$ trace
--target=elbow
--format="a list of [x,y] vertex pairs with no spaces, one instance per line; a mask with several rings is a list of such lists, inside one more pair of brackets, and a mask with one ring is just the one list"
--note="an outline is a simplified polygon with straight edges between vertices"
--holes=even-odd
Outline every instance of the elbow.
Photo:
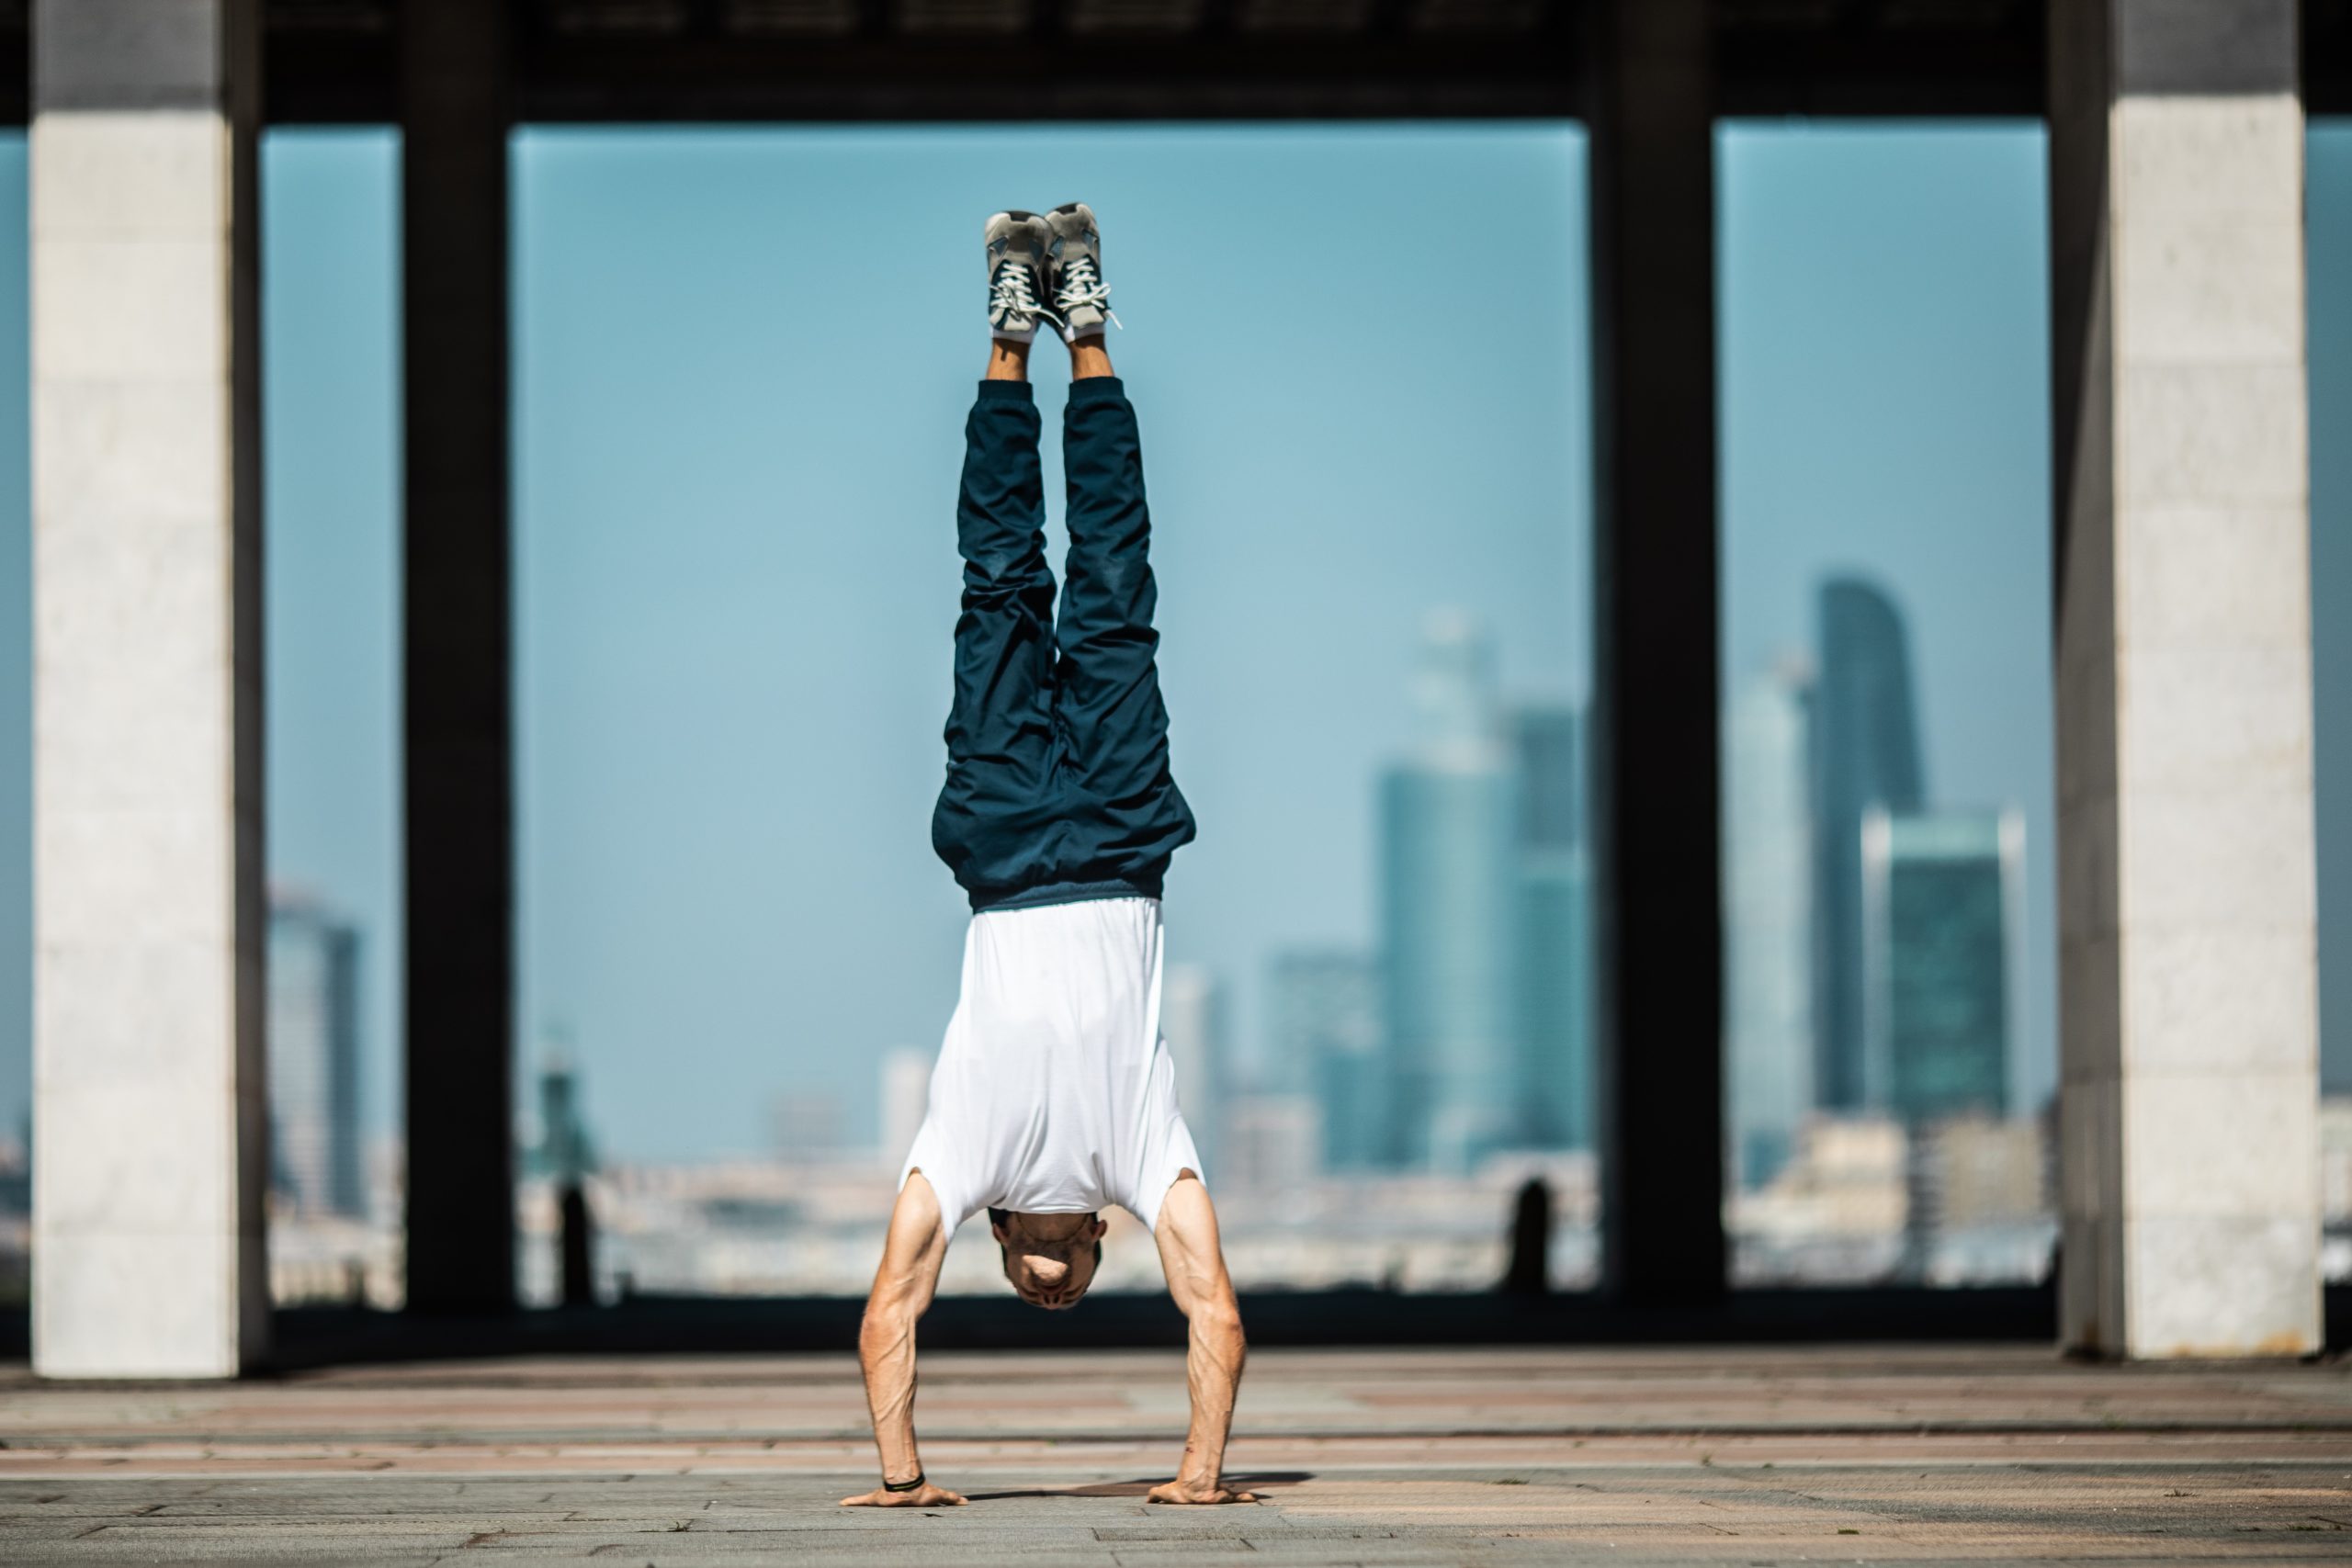
[[1236,1300],[1229,1289],[1195,1303],[1190,1315],[1193,1330],[1202,1337],[1238,1348],[1245,1344],[1244,1327]]
[[911,1336],[919,1314],[903,1300],[877,1298],[868,1302],[860,1327],[859,1347],[862,1359],[870,1361],[901,1345]]

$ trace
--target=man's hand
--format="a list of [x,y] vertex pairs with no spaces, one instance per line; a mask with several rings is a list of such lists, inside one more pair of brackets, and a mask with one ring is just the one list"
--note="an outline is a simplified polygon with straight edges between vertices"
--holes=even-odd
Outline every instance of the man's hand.
[[1148,1502],[1156,1504],[1192,1505],[1253,1504],[1261,1500],[1254,1493],[1229,1490],[1218,1482],[1204,1483],[1188,1482],[1180,1478],[1153,1487],[1148,1495]]
[[967,1500],[962,1495],[927,1482],[912,1491],[896,1492],[884,1488],[842,1499],[840,1506],[846,1507],[905,1507],[964,1506]]

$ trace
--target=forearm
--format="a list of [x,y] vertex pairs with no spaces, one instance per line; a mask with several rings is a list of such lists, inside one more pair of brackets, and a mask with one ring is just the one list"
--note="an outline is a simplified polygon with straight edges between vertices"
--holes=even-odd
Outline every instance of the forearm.
[[912,1420],[916,1386],[916,1325],[932,1299],[945,1246],[935,1197],[919,1170],[909,1175],[895,1206],[882,1259],[861,1326],[858,1351],[886,1485],[842,1500],[843,1506],[957,1506],[966,1499],[936,1484],[908,1485],[922,1474]]
[[1187,1369],[1192,1414],[1179,1484],[1214,1490],[1219,1480],[1246,1355],[1246,1340],[1238,1311],[1229,1294],[1214,1305],[1201,1305],[1191,1314]]
[[860,1331],[860,1357],[872,1422],[886,1481],[904,1483],[922,1472],[912,1414],[917,1383],[915,1336],[917,1314],[902,1308],[870,1303]]

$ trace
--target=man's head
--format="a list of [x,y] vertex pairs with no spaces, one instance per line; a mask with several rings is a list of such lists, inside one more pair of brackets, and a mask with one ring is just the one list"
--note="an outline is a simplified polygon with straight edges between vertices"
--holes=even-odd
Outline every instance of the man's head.
[[1000,1245],[1005,1276],[1019,1295],[1031,1304],[1056,1310],[1074,1305],[1091,1285],[1101,1259],[1101,1239],[1107,1226],[1096,1214],[1029,1214],[991,1208],[989,1212],[992,1233]]

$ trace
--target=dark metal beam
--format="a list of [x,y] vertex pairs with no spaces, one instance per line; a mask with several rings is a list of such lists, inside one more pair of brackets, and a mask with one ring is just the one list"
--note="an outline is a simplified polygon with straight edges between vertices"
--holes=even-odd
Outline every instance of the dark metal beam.
[[2302,85],[2307,113],[2313,116],[2352,116],[2352,0],[2303,0],[2301,40]]
[[403,660],[406,902],[407,1303],[413,1313],[495,1313],[514,1306],[512,956],[514,938],[509,525],[508,131],[501,11],[478,0],[407,0],[402,16],[400,84],[403,188],[405,489]]
[[[1376,0],[1363,33],[1306,38],[1237,29],[1232,0],[1205,0],[1196,27],[1179,36],[1079,36],[1066,28],[1067,6],[1040,5],[1038,26],[1011,37],[911,36],[900,30],[891,0],[857,0],[849,36],[779,36],[740,22],[725,0],[683,0],[685,26],[639,34],[554,29],[543,0],[506,0],[514,51],[511,107],[518,118],[552,120],[752,121],[1163,118],[1549,118],[1583,113],[1576,73],[1561,77],[1544,40],[1557,31],[1577,36],[1588,0],[1544,0],[1530,31],[1422,31],[1408,20],[1409,5]],[[2044,99],[2044,0],[1955,0],[1926,8],[1894,0],[1828,0],[1815,9],[1717,0],[1710,8],[1718,116],[1922,117],[2037,116]],[[273,123],[391,121],[398,118],[396,0],[268,0],[266,118]],[[2313,114],[2352,111],[2352,0],[2304,0],[2304,73]],[[21,0],[0,0],[0,122],[22,122],[26,10]]]
[[2045,32],[2041,0],[1987,0],[1936,14],[1935,23],[1887,0],[1841,0],[1817,27],[1742,25],[1720,18],[1713,33],[1717,114],[1726,117],[1801,116],[1891,118],[2029,117],[2041,114],[2043,100]]
[[680,40],[654,47],[606,39],[537,37],[517,67],[517,117],[530,120],[1011,120],[1569,117],[1577,111],[1573,77],[1563,79],[1523,38],[1508,44],[1395,34],[1341,39],[1287,37],[1087,38],[1044,30],[1003,39],[944,39],[863,34],[815,40]]

